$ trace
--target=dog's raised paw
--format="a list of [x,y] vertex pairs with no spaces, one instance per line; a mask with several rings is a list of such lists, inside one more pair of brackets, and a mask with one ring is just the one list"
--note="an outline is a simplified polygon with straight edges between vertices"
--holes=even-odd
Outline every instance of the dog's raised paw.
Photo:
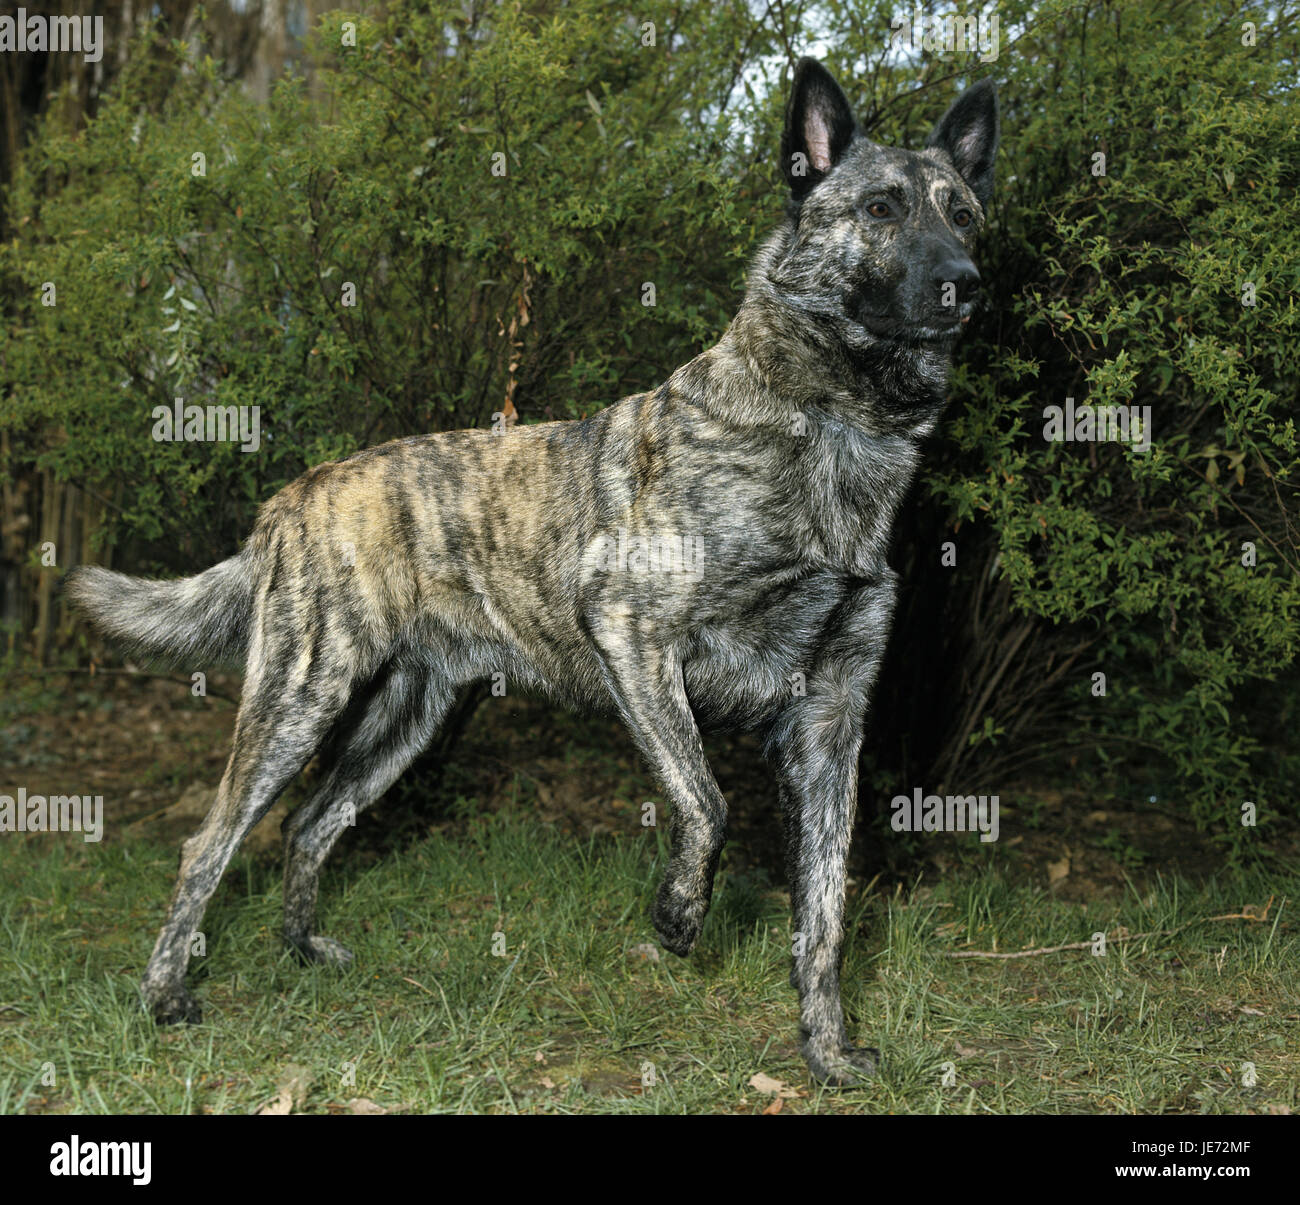
[[651,920],[662,945],[670,952],[682,957],[690,953],[700,934],[708,907],[707,902],[684,901],[665,886],[660,891],[651,912]]
[[291,947],[304,962],[326,965],[345,966],[353,962],[354,958],[353,952],[337,940],[324,936],[312,935],[303,939],[288,939]]
[[299,949],[308,960],[319,963],[340,966],[346,966],[354,961],[354,956],[351,950],[336,940],[328,937],[313,935]]
[[182,987],[146,999],[146,1008],[157,1025],[190,1024],[199,1024],[202,1020],[202,1011],[200,1005],[188,991]]
[[877,1074],[880,1066],[880,1053],[876,1048],[841,1046],[831,1052],[823,1052],[808,1048],[804,1052],[813,1078],[827,1086],[836,1087],[849,1087],[858,1085]]

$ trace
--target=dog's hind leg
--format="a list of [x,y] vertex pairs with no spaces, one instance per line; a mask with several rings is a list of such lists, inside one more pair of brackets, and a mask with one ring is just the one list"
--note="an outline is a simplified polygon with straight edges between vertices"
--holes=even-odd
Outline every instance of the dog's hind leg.
[[212,808],[199,830],[183,844],[178,878],[167,921],[161,931],[140,986],[145,1004],[158,1022],[197,1021],[202,1014],[183,984],[194,936],[226,866],[244,838],[297,773],[306,765],[345,705],[350,689],[342,670],[312,666],[303,680],[289,681],[291,675],[263,672],[247,680],[236,725],[232,751]]
[[309,799],[284,822],[284,939],[307,960],[343,964],[352,960],[351,952],[335,940],[314,933],[319,872],[334,844],[362,810],[377,800],[431,741],[454,701],[454,692],[419,670],[389,668],[366,697],[356,702],[337,724],[337,736],[323,757],[322,781]]

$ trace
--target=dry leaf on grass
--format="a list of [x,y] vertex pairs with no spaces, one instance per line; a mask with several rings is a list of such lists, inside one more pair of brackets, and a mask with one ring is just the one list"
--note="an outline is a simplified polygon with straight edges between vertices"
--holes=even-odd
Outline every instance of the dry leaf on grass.
[[258,1110],[258,1115],[290,1115],[295,1108],[300,1108],[304,1102],[314,1074],[307,1068],[300,1065],[290,1064],[282,1073],[277,1091],[277,1097]]
[[1068,852],[1057,862],[1049,862],[1047,866],[1049,882],[1049,886],[1053,885],[1067,877],[1070,873],[1071,865],[1070,857]]
[[386,1108],[367,1098],[352,1098],[346,1102],[346,1107],[350,1113],[358,1115],[385,1115],[389,1112]]
[[762,1073],[756,1073],[748,1082],[749,1086],[762,1093],[776,1096],[781,1099],[789,1099],[796,1098],[799,1094],[798,1090]]

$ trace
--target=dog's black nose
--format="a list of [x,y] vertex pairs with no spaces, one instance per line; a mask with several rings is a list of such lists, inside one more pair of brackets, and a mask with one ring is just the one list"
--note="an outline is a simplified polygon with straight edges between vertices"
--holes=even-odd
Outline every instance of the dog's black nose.
[[932,272],[932,279],[939,291],[941,304],[958,305],[972,298],[977,291],[980,281],[980,275],[974,264],[967,258],[951,258],[936,265]]

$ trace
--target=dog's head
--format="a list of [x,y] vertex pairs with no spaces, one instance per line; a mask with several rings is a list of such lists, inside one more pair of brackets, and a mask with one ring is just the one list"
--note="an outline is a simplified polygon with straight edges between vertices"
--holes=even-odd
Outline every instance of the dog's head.
[[859,131],[845,96],[824,66],[807,57],[797,65],[780,153],[792,196],[792,227],[779,255],[768,266],[768,280],[787,303],[830,322],[847,345],[861,349],[890,343],[948,349],[973,311],[980,278],[970,254],[992,193],[994,160],[999,136],[996,90],[991,81],[978,82],[956,100],[918,152],[877,145]]

